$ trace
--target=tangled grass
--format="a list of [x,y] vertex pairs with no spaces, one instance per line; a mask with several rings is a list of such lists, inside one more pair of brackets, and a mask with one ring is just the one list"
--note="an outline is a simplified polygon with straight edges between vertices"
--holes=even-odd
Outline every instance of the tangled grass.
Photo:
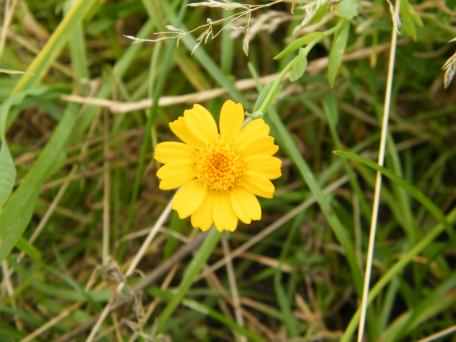
[[[453,78],[456,71],[454,49],[456,7],[442,0],[384,2],[355,0],[197,1],[4,0],[0,2],[0,265],[0,341],[159,341],[309,341],[354,340],[358,328],[360,341],[451,341],[455,332],[456,273],[454,269],[456,204],[456,131]],[[202,103],[214,113],[228,97],[244,104],[251,117],[262,117],[271,125],[283,166],[275,198],[262,201],[263,220],[220,237],[195,231],[170,210],[171,194],[159,191],[153,152],[157,142],[170,139],[168,124],[194,103]],[[366,272],[370,275],[370,286],[364,286]]]

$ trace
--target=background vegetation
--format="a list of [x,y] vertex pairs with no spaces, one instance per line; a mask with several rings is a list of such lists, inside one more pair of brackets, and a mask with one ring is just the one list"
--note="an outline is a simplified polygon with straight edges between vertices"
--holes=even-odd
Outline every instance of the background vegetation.
[[[107,341],[159,340],[190,341],[308,341],[353,340],[358,317],[372,206],[376,161],[379,146],[389,52],[393,23],[400,24],[386,150],[386,158],[373,266],[367,329],[368,341],[451,340],[456,319],[455,222],[456,216],[456,155],[455,87],[444,88],[456,70],[453,61],[456,8],[451,0],[400,0],[400,18],[392,16],[394,2],[357,0],[207,1],[190,7],[187,1],[132,0],[112,1],[88,0],[2,0],[0,46],[0,259],[2,266],[0,301],[0,341],[80,341],[93,333],[94,340]],[[271,123],[284,165],[275,199],[263,201],[264,220],[225,236],[175,312],[157,330],[156,319],[166,317],[162,314],[204,237],[166,209],[172,194],[158,191],[155,164],[151,157],[155,142],[171,138],[167,124],[193,103],[204,103],[215,115],[226,97],[241,101],[253,115],[262,115]],[[108,315],[101,325],[93,327],[106,307]],[[154,237],[143,244],[153,226]]]

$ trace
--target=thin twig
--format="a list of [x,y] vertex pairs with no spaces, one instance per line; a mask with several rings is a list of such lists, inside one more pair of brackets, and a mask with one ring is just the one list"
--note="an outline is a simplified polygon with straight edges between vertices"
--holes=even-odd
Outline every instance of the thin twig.
[[[228,279],[230,287],[233,304],[237,323],[242,327],[244,326],[244,322],[242,314],[240,301],[239,297],[239,293],[235,276],[231,259],[230,257],[229,260],[226,265],[228,275]],[[230,251],[229,244],[226,237],[222,237],[222,244],[225,257],[229,257],[231,252]],[[245,336],[238,336],[238,342],[246,342]]]
[[38,336],[42,334],[56,324],[68,316],[76,310],[81,306],[81,303],[76,303],[62,311],[61,313],[44,324],[27,336],[20,341],[23,342],[27,342],[35,340]]
[[[381,190],[382,186],[382,174],[378,171],[376,174],[376,178],[374,195],[372,212],[369,236],[368,252],[365,269],[363,290],[361,306],[361,313],[358,328],[358,336],[357,341],[362,342],[364,334],[365,323],[368,304],[369,286],[372,267],[376,233]],[[391,105],[391,98],[394,73],[396,51],[398,30],[398,22],[400,6],[400,0],[396,0],[394,12],[392,20],[393,24],[392,36],[391,40],[387,80],[384,104],[384,108],[382,124],[381,135],[378,158],[378,165],[383,166],[384,162],[385,152],[387,140],[388,127]]]
[[[13,308],[16,312],[16,305],[14,289],[11,279],[13,271],[9,270],[8,264],[5,260],[2,263],[3,280],[4,284],[3,284],[10,299]],[[14,317],[15,323],[17,328],[21,330],[23,329],[22,323],[19,319],[17,315],[15,313]]]
[[[66,317],[81,307],[83,303],[76,303],[64,309],[61,314],[57,316],[43,325],[21,340],[21,342],[26,342],[35,340],[38,336],[42,334],[58,323]],[[93,271],[91,275],[88,280],[85,289],[90,290],[95,283],[96,275],[97,271]]]
[[6,40],[8,29],[12,20],[17,2],[17,0],[7,0],[5,3],[5,8],[3,22],[2,29],[0,35],[0,60],[3,53],[4,48]]
[[[132,336],[130,337],[129,342],[134,342],[139,336],[139,335],[147,321],[148,321],[161,300],[158,296],[149,306],[146,311],[144,315],[141,319],[136,330]],[[168,274],[165,278],[161,286],[161,290],[166,290],[170,285],[176,274],[177,268],[178,270],[178,265],[175,265]]]
[[[317,202],[313,196],[283,216],[267,227],[258,234],[225,257],[220,260],[211,266],[207,267],[197,280],[202,278],[222,267],[229,261],[241,255],[254,245],[275,231],[301,212]],[[138,292],[149,286],[162,276],[178,262],[194,250],[205,239],[206,234],[200,234],[191,240],[172,256],[143,278],[133,287],[132,292]],[[101,314],[88,321],[73,331],[59,338],[57,342],[71,341],[78,335],[88,329],[101,318]],[[329,185],[324,191],[324,193],[332,193],[348,181],[348,177],[342,177]],[[113,304],[109,306],[109,310],[113,310],[124,305],[130,301],[132,297],[128,297],[116,301],[112,300]]]
[[103,265],[107,265],[109,261],[110,257],[109,247],[110,243],[110,213],[111,181],[111,177],[109,155],[109,135],[108,114],[104,112],[104,186],[103,209],[103,225],[102,258]]
[[[201,233],[187,243],[168,259],[159,265],[149,274],[139,281],[139,283],[133,287],[132,292],[139,292],[154,282],[166,273],[174,266],[184,258],[195,250],[202,242],[207,234]],[[87,330],[98,320],[101,314],[96,316],[96,317],[85,322],[80,326],[74,330],[60,337],[56,342],[60,342],[73,341],[75,337]],[[132,298],[131,296],[120,299],[111,306],[110,311],[118,308],[129,302]]]
[[[123,113],[147,109],[153,105],[153,101],[148,99],[132,102],[124,102],[74,95],[65,95],[60,98],[68,102],[90,105],[106,108],[113,113]],[[159,106],[164,107],[181,104],[205,102],[223,95],[227,92],[225,88],[217,88],[209,90],[182,95],[174,96],[162,96],[159,100]],[[275,73],[258,78],[243,79],[235,82],[236,89],[243,91],[256,88],[258,84],[266,85],[270,83],[279,77],[279,73]],[[351,61],[366,58],[374,54],[380,53],[388,48],[390,44],[382,44],[374,47],[360,49],[347,54],[343,58],[344,61]],[[315,74],[326,68],[328,64],[328,57],[323,57],[310,62],[307,68],[307,72],[311,74]]]
[[[287,213],[268,226],[259,233],[239,247],[233,251],[227,256],[208,267],[200,276],[200,278],[204,277],[207,272],[214,272],[225,265],[228,261],[241,255],[244,253],[254,245],[269,235],[289,221],[294,217],[303,211],[311,206],[316,203],[315,197],[311,197],[304,202]],[[327,188],[324,189],[323,193],[326,194],[333,192],[347,182],[347,178],[343,177],[330,184]]]
[[[132,275],[136,268],[139,263],[145,254],[150,244],[157,233],[168,217],[170,213],[171,209],[172,200],[170,200],[168,204],[160,216],[157,220],[155,224],[151,229],[149,234],[139,250],[133,259],[125,275],[125,279]],[[113,295],[110,300],[102,312],[87,339],[86,342],[93,342],[103,322],[112,309],[113,306],[116,299]],[[120,293],[126,284],[124,280],[117,288],[117,293]]]
[[[28,242],[31,244],[33,244],[46,226],[49,220],[55,211],[58,205],[62,199],[69,185],[72,178],[75,174],[78,167],[74,166],[68,175],[65,177],[64,182],[60,188],[57,194],[48,208],[45,214],[39,223]],[[26,253],[21,252],[17,258],[17,263],[20,263]]]
[[431,335],[425,338],[419,340],[418,342],[429,342],[434,341],[443,337],[451,334],[456,333],[456,325],[453,325],[441,331]]

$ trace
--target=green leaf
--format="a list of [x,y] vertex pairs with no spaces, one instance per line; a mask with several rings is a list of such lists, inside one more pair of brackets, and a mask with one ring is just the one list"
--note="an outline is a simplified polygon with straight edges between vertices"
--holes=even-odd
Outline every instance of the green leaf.
[[288,154],[290,158],[295,164],[300,174],[310,190],[312,194],[316,199],[324,215],[331,227],[338,241],[341,245],[348,261],[351,269],[355,286],[358,292],[361,293],[362,285],[362,276],[361,271],[355,251],[351,235],[348,229],[344,226],[332,207],[330,195],[324,193],[316,177],[308,164],[303,157],[291,135],[277,113],[273,110],[269,110],[268,117],[272,123],[275,129],[277,137],[284,151]]
[[400,0],[400,14],[403,31],[410,37],[414,40],[417,38],[416,29],[417,26],[422,26],[422,22],[419,16],[412,5],[410,4],[408,0]]
[[324,107],[324,110],[331,128],[334,129],[336,128],[338,123],[339,115],[337,107],[337,100],[334,94],[329,94],[331,95],[326,96],[323,103]]
[[11,194],[12,193],[16,178],[16,170],[14,162],[6,142],[3,142],[0,151],[0,211],[3,206]]
[[60,153],[68,142],[78,116],[74,110],[68,110],[59,124],[49,142],[41,153],[39,158],[25,177],[18,188],[6,203],[0,215],[0,262],[9,254],[21,237],[32,217],[33,213],[42,185],[51,172],[55,170],[55,165],[58,161],[60,157]]
[[342,63],[342,60],[349,36],[350,24],[348,21],[344,21],[340,28],[335,35],[335,37],[331,49],[329,58],[328,71],[327,77],[332,88],[333,87],[340,67]]
[[308,64],[307,57],[308,51],[305,51],[308,49],[300,48],[298,56],[295,57],[295,60],[290,70],[289,76],[289,80],[292,82],[296,81],[302,77],[306,69]]
[[311,32],[293,41],[284,49],[278,54],[273,58],[276,59],[281,59],[286,56],[287,56],[293,52],[304,46],[312,43],[315,44],[323,38],[327,34],[324,32]]
[[[61,158],[72,135],[80,135],[82,130],[90,125],[90,121],[98,110],[96,107],[91,111],[85,112],[83,116],[79,117],[80,110],[79,106],[70,105],[57,126],[51,138],[37,160],[22,181],[20,185],[10,198],[3,209],[0,213],[0,262],[6,257],[18,242],[30,221],[40,192],[43,184],[52,172],[56,171],[56,165]],[[113,72],[119,80],[131,64],[134,57],[140,50],[139,45],[131,45],[126,51],[116,64]],[[103,98],[108,96],[112,90],[112,85],[106,82],[100,90],[97,97]],[[139,36],[145,38],[152,30],[152,24],[148,21],[140,32]],[[32,93],[34,88],[28,88],[27,93]],[[19,92],[15,97],[19,96],[24,92]]]
[[389,170],[385,168],[380,166],[372,161],[362,157],[350,151],[343,151],[339,150],[334,152],[335,154],[344,158],[360,163],[380,172],[392,181],[398,184],[419,202],[439,221],[444,224],[447,224],[447,222],[444,214],[439,207],[438,207],[425,195],[417,188],[402,178],[396,175]]
[[[411,248],[407,249],[407,251],[399,257],[397,262],[389,267],[385,274],[380,278],[372,288],[367,299],[369,304],[378,296],[386,285],[393,279],[420,253],[427,247],[450,225],[454,224],[456,220],[456,207],[445,218],[445,224],[440,223],[435,226],[425,235]],[[343,335],[340,339],[341,342],[348,342],[353,340],[352,337],[360,318],[360,308],[356,312],[352,317],[350,322],[345,330]]]
[[163,332],[172,315],[177,307],[184,299],[192,284],[203,268],[205,266],[208,259],[216,247],[222,236],[220,232],[213,228],[212,228],[205,238],[205,240],[196,253],[190,263],[185,270],[182,280],[173,297],[168,303],[160,315],[157,319],[157,329],[159,332]]
[[17,247],[23,252],[32,258],[34,261],[39,263],[42,262],[42,257],[40,251],[32,245],[26,240],[22,238],[20,238],[17,243]]
[[337,6],[336,11],[337,15],[343,18],[348,20],[352,20],[358,13],[359,1],[357,0],[341,0]]

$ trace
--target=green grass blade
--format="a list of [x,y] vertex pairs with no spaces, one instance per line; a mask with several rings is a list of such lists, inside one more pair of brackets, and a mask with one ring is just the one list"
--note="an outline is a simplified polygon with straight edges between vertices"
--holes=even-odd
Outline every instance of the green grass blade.
[[386,168],[380,166],[374,162],[364,158],[352,152],[348,151],[341,151],[340,150],[333,152],[337,155],[350,160],[360,163],[380,172],[385,176],[394,182],[398,184],[425,207],[426,207],[433,216],[439,221],[446,224],[446,218],[443,212],[426,196],[417,188],[398,176],[394,174]]
[[[407,252],[401,256],[399,261],[394,264],[393,266],[388,268],[388,270],[372,288],[369,295],[368,300],[369,304],[378,296],[386,285],[395,277],[418,255],[442,233],[448,225],[440,223],[431,229],[429,233],[424,236],[416,245]],[[353,316],[341,339],[341,342],[347,342],[351,341],[360,317],[359,308]],[[456,222],[456,209],[453,209],[446,217],[445,222],[451,225]]]
[[331,86],[333,87],[339,70],[342,63],[342,60],[346,46],[348,41],[350,29],[350,22],[344,20],[340,28],[336,33],[334,39],[333,44],[330,51],[328,69],[328,79]]
[[2,141],[0,149],[0,213],[3,206],[11,194],[13,190],[16,178],[16,170],[14,162],[8,147],[6,141]]
[[331,200],[329,195],[324,194],[318,182],[310,168],[300,153],[293,139],[275,111],[270,110],[268,116],[272,123],[277,133],[279,140],[286,152],[297,167],[300,174],[317,200],[319,205],[338,240],[342,246],[351,269],[356,289],[360,291],[362,287],[362,279],[361,270],[357,259],[353,242],[350,235],[337,216],[331,206],[330,202]]
[[21,237],[32,217],[41,187],[50,172],[55,169],[55,164],[60,160],[60,155],[67,143],[70,137],[78,116],[78,112],[75,106],[71,106],[67,111],[55,131],[52,137],[29,172],[22,181],[18,189],[15,191],[6,204],[0,214],[0,261],[2,261],[11,251]]
[[181,303],[191,286],[193,282],[197,277],[206,263],[208,259],[214,250],[222,235],[216,229],[212,228],[201,246],[194,256],[191,262],[187,267],[183,276],[183,278],[176,292],[170,302],[166,306],[160,315],[157,319],[157,328],[158,332],[162,332],[165,330],[166,324],[177,307]]

